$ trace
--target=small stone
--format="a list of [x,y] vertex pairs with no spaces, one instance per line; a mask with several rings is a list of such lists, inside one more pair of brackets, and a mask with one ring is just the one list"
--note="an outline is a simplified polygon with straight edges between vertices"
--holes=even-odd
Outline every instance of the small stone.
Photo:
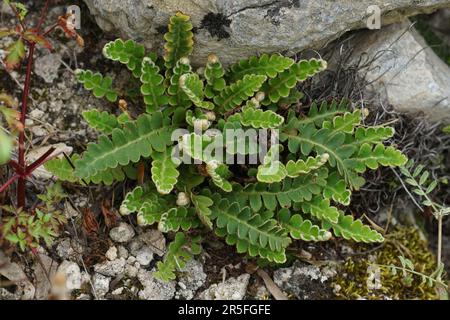
[[62,57],[59,53],[49,53],[37,58],[35,64],[35,73],[40,77],[47,83],[52,83],[58,76],[58,71],[61,65],[61,61]]
[[145,246],[138,250],[138,251],[136,254],[136,259],[139,264],[143,266],[148,266],[153,259],[153,252],[149,247]]
[[236,278],[231,278],[224,282],[218,284],[214,284],[200,294],[199,298],[202,300],[241,300],[245,297],[250,277],[250,274],[244,274]]
[[206,281],[207,276],[203,269],[203,265],[198,261],[192,258],[186,265],[185,269],[178,273],[178,285],[179,289],[177,290],[176,297],[178,299],[183,299],[190,300],[194,298],[196,292]]
[[130,265],[135,263],[136,262],[136,258],[133,256],[129,256],[127,260],[126,260],[128,265],[129,263]]
[[48,132],[44,127],[40,126],[34,126],[32,127],[31,128],[31,132],[32,132],[34,136],[38,137],[42,137],[48,135]]
[[118,255],[118,251],[116,247],[115,246],[111,246],[105,254],[106,258],[111,261],[117,259]]
[[116,228],[111,229],[110,234],[109,234],[112,240],[116,242],[123,243],[127,242],[131,240],[135,234],[135,232],[133,228],[128,224],[124,223],[120,223],[119,226],[115,227]]
[[128,250],[123,246],[118,246],[117,248],[118,252],[118,256],[119,258],[123,258],[127,259],[129,255]]
[[83,253],[83,247],[75,240],[73,240],[69,238],[63,238],[58,244],[56,248],[56,253],[57,251],[58,256],[65,260],[77,261],[79,256]]
[[36,108],[37,109],[33,109],[29,114],[30,117],[33,118],[37,119],[42,120],[43,116],[45,115],[44,111],[41,110]]
[[102,298],[107,294],[109,290],[110,278],[100,274],[96,273],[93,277],[93,286],[95,290],[95,292],[98,297],[98,298]]
[[329,280],[336,275],[336,269],[331,265],[327,265],[319,267],[300,262],[297,261],[294,265],[288,268],[281,268],[275,271],[273,277],[274,282],[284,291],[287,293],[293,293],[299,300],[316,299],[327,299],[332,297],[332,291],[328,283]]
[[141,269],[138,274],[138,279],[144,288],[138,294],[140,299],[147,300],[169,300],[173,298],[175,293],[175,282],[171,281],[167,282],[164,282],[158,279],[153,276],[153,271],[149,271]]
[[59,267],[58,266],[57,274],[63,275],[66,280],[66,287],[69,291],[70,290],[80,289],[82,284],[82,277],[81,273],[80,268],[76,263],[66,260],[61,263]]
[[112,295],[121,295],[123,292],[125,288],[123,287],[119,287],[121,288],[118,288],[111,292]]
[[130,278],[135,278],[137,275],[139,270],[140,269],[132,265],[126,265],[125,267],[125,271],[124,271],[126,276]]
[[76,218],[79,214],[79,212],[73,207],[69,201],[66,201],[64,204],[64,213],[67,219]]
[[111,276],[109,277],[115,276],[124,272],[126,261],[125,259],[121,258],[122,259],[118,259],[111,261],[106,261],[102,263],[94,265],[94,270],[98,273],[107,276]]

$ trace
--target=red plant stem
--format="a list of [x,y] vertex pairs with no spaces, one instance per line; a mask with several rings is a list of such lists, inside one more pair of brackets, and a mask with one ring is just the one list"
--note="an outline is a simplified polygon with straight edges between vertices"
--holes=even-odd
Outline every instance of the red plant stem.
[[4,192],[15,180],[19,179],[20,175],[18,174],[16,174],[8,180],[4,185],[0,187],[0,194]]
[[[29,48],[28,60],[24,88],[22,97],[22,101],[20,121],[24,129],[26,120],[28,101],[29,96],[31,81],[31,76],[34,58],[34,54],[36,43],[30,43]],[[18,181],[17,188],[17,208],[24,208],[25,204],[25,189],[26,179],[24,176],[20,176]],[[19,134],[19,145],[18,160],[18,164],[24,171],[26,166],[25,159],[25,130],[21,130]]]
[[21,174],[22,174],[22,169],[16,161],[12,160],[10,160],[9,164],[13,167],[16,172],[16,173]]
[[40,19],[36,28],[37,32],[39,32],[39,31],[42,26],[44,22],[48,11],[50,0],[46,0],[45,4],[41,12],[41,14]]
[[49,156],[56,150],[54,149],[56,148],[52,147],[34,162],[25,169],[25,171],[24,175],[27,176],[29,175],[46,161]]
[[45,37],[54,30],[55,30],[56,26],[57,28],[59,24],[57,23],[54,24],[45,31],[42,35],[44,37]]
[[9,5],[11,9],[16,17],[16,18],[20,24],[23,30],[26,30],[27,29],[25,24],[24,23],[20,18],[20,16],[16,8],[13,4],[9,3]]

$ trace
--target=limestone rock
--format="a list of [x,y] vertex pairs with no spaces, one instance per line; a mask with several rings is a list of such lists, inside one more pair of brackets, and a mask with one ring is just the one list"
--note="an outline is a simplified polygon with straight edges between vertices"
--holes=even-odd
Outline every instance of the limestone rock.
[[371,84],[367,89],[375,95],[375,100],[382,100],[393,106],[396,110],[404,112],[422,112],[431,120],[445,120],[450,121],[450,68],[426,45],[424,39],[411,27],[409,22],[394,24],[377,31],[364,31],[353,40],[354,59],[358,60],[363,57],[362,65],[370,62],[365,69],[359,71],[366,76],[366,80]]
[[115,227],[116,228],[111,229],[110,234],[109,234],[112,240],[116,242],[123,243],[127,242],[132,239],[135,234],[135,232],[133,228],[128,224],[124,223],[120,223],[119,226]]
[[84,0],[100,27],[104,30],[127,39],[132,38],[145,44],[148,48],[162,51],[162,37],[165,32],[169,17],[178,11],[190,15],[195,27],[196,45],[193,60],[194,64],[203,64],[210,53],[217,53],[225,65],[248,56],[263,52],[287,52],[294,53],[306,48],[317,48],[337,38],[346,31],[365,28],[372,13],[367,11],[369,6],[378,5],[382,15],[382,23],[386,24],[403,20],[405,17],[419,13],[427,13],[450,5],[450,0],[425,0],[421,1],[399,0],[388,1],[380,0],[338,1],[318,0],[198,0]]
[[207,289],[200,294],[199,298],[202,300],[241,300],[245,297],[250,278],[250,274],[243,274],[236,278],[231,278],[222,283],[212,285]]

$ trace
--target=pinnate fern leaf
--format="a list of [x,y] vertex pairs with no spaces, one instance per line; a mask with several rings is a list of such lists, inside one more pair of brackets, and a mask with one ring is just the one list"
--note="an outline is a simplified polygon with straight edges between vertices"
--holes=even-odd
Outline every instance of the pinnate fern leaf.
[[158,230],[164,233],[172,231],[176,232],[181,229],[185,231],[195,228],[199,226],[199,220],[194,209],[193,208],[178,207],[172,208],[165,212],[161,214],[158,225]]
[[251,183],[244,187],[235,184],[233,192],[227,196],[232,201],[236,201],[242,206],[250,206],[254,212],[258,212],[264,208],[271,211],[275,211],[277,207],[290,208],[293,204],[311,200],[313,196],[321,193],[327,182],[326,180],[328,173],[327,169],[322,168],[313,173],[300,176],[294,179],[287,178],[280,183],[264,184],[266,183]]
[[352,216],[348,215],[344,215],[344,213],[340,212],[339,218],[337,223],[331,223],[328,221],[323,221],[322,226],[326,229],[332,228],[336,236],[341,237],[348,240],[353,240],[359,242],[371,243],[376,242],[383,242],[384,240],[383,236],[377,231],[372,229],[368,226],[363,224],[360,220],[354,220]]
[[158,192],[162,194],[169,194],[173,189],[177,181],[179,175],[179,171],[177,169],[178,165],[172,157],[172,148],[168,148],[163,152],[153,152],[151,156],[153,159],[151,171],[152,175],[152,179],[156,187]]
[[184,74],[191,73],[192,70],[189,59],[185,58],[181,58],[181,59],[177,61],[173,70],[172,74],[169,79],[170,79],[169,84],[167,91],[169,95],[169,101],[170,105],[175,106],[183,107],[185,108],[190,107],[192,103],[188,96],[184,92],[180,87],[180,77]]
[[194,255],[198,255],[201,251],[201,247],[200,243],[201,239],[200,237],[196,237],[189,239],[184,233],[180,232],[175,235],[175,239],[169,245],[167,254],[165,255],[164,260],[157,263],[157,270],[154,274],[155,277],[164,281],[168,281],[176,279],[176,270],[181,271],[186,268],[186,264],[192,259]]
[[226,199],[221,199],[213,208],[215,222],[218,228],[226,231],[228,241],[235,239],[238,252],[249,252],[252,256],[259,254],[264,257],[264,251],[260,252],[259,249],[268,249],[269,251],[281,253],[282,260],[285,260],[284,250],[289,245],[291,241],[287,234],[286,230],[280,227],[275,219],[269,218],[265,218],[258,214],[252,212],[248,206],[241,209],[238,203],[231,203]]
[[170,136],[171,130],[169,126],[164,126],[162,113],[158,112],[151,115],[146,114],[139,116],[137,120],[132,122],[126,123],[123,129],[114,129],[110,138],[101,135],[97,144],[92,143],[88,145],[87,150],[84,152],[83,157],[75,162],[75,175],[80,178],[84,178],[95,175],[99,172],[110,168],[114,168],[120,165],[124,166],[132,162],[138,162],[141,157],[148,157],[155,151],[163,153],[170,142]]
[[[65,181],[75,183],[89,183],[110,185],[115,182],[121,182],[125,180],[125,178],[136,179],[136,168],[131,165],[125,166],[124,167],[120,166],[104,170],[99,172],[95,175],[81,179],[75,176],[73,167],[65,157],[60,159],[53,159],[45,163],[44,167],[61,181]],[[79,155],[75,154],[70,157],[72,164],[79,160]]]
[[205,80],[206,78],[207,83],[205,87],[205,95],[211,100],[215,95],[217,93],[223,90],[226,86],[226,82],[224,78],[225,72],[217,56],[213,54],[209,55],[204,74]]
[[290,236],[294,239],[306,241],[326,241],[330,239],[332,235],[330,232],[315,225],[309,220],[304,218],[299,214],[291,214],[289,210],[285,209],[281,209],[278,213],[278,219],[282,226],[289,231]]
[[281,98],[288,97],[290,92],[296,85],[300,81],[304,81],[308,78],[313,76],[319,72],[324,70],[327,66],[325,60],[312,59],[310,60],[303,60],[296,63],[281,73],[264,84],[262,91],[266,93],[266,98],[263,102],[264,105],[268,105],[271,103],[277,103]]
[[102,112],[96,109],[87,110],[82,112],[83,117],[90,127],[95,129],[98,131],[107,135],[110,135],[115,128],[119,128],[121,127],[117,119],[117,117],[105,111]]
[[178,11],[174,16],[171,17],[168,27],[168,32],[164,36],[166,43],[164,46],[165,52],[164,57],[166,70],[170,71],[173,67],[174,68],[177,61],[184,57],[186,57],[192,52],[194,43],[192,29],[193,27],[190,21],[190,17]]
[[189,98],[197,107],[210,110],[214,109],[214,104],[208,101],[204,101],[204,92],[203,83],[200,79],[198,74],[188,73],[190,74],[185,74],[181,75],[179,79],[179,83],[180,87]]
[[211,230],[212,230],[213,226],[211,219],[211,215],[212,213],[211,208],[214,204],[213,200],[209,197],[204,195],[196,195],[192,194],[191,197],[192,202],[196,210],[197,214],[199,218],[205,226],[206,226]]
[[132,73],[134,77],[139,78],[142,72],[142,62],[145,55],[145,46],[138,44],[133,40],[124,41],[121,39],[115,39],[117,40],[107,43],[103,49],[103,53],[105,57],[111,60],[119,62],[126,65],[127,67]]
[[104,97],[111,102],[115,102],[118,98],[118,94],[116,90],[112,88],[112,78],[107,76],[108,77],[104,77],[99,73],[94,73],[89,70],[80,70],[80,69],[76,71],[76,76],[78,81],[83,84],[85,89],[92,91],[96,98],[102,98]]
[[227,73],[227,79],[228,77],[232,83],[241,79],[246,75],[251,74],[265,75],[270,78],[274,78],[280,73],[291,67],[294,63],[293,59],[277,54],[267,55],[269,54],[264,54],[259,57],[253,56],[247,59],[242,60],[232,65]]
[[242,112],[237,114],[242,125],[246,126],[250,126],[254,128],[274,129],[280,127],[284,122],[284,118],[276,113],[270,110],[264,111],[260,109],[255,109],[250,107],[246,107]]
[[252,75],[245,75],[244,78],[228,86],[221,91],[220,94],[214,97],[214,103],[218,106],[224,111],[228,111],[242,104],[246,100],[259,90],[264,82],[266,81],[267,77],[263,75]]
[[151,113],[160,110],[160,108],[168,103],[168,98],[166,94],[165,96],[164,78],[159,72],[159,67],[154,63],[152,59],[145,57],[142,62],[142,67],[140,79],[142,83],[141,90],[146,106],[147,113]]
[[325,165],[329,158],[329,155],[326,153],[322,154],[322,155],[314,157],[307,157],[306,161],[301,159],[296,161],[290,160],[286,165],[287,176],[294,178],[300,175],[309,173],[314,170],[316,170]]

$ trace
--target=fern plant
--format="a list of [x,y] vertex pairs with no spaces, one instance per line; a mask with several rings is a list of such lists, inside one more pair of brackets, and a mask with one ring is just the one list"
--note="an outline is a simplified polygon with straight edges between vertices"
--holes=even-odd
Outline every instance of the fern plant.
[[[101,133],[97,142],[89,144],[84,154],[72,156],[73,167],[64,159],[54,159],[45,166],[62,180],[73,182],[84,181],[109,184],[129,178],[136,179],[132,169],[139,165],[146,169],[139,180],[144,183],[125,195],[120,211],[122,215],[136,214],[139,225],[157,225],[162,232],[178,232],[163,262],[158,263],[157,277],[169,280],[199,248],[200,238],[191,236],[193,231],[201,227],[212,230],[241,253],[279,263],[286,262],[286,249],[294,240],[313,241],[327,241],[334,236],[367,243],[383,241],[383,236],[351,215],[346,215],[342,208],[350,203],[351,193],[364,185],[363,173],[369,169],[374,170],[381,166],[398,167],[406,162],[406,157],[393,147],[382,143],[394,135],[394,129],[382,126],[368,127],[362,123],[366,110],[354,108],[346,101],[313,103],[307,114],[301,113],[294,107],[302,96],[295,86],[327,68],[326,62],[319,59],[297,61],[278,54],[264,55],[243,60],[227,68],[223,67],[218,57],[211,53],[204,68],[193,70],[188,57],[193,47],[192,27],[189,17],[179,12],[170,20],[163,59],[145,53],[144,47],[131,40],[125,41],[118,39],[106,45],[103,52],[105,57],[126,65],[134,78],[139,79],[142,96],[142,113],[135,118],[93,110],[84,113],[85,120]],[[110,79],[87,70],[81,70],[77,72],[80,82],[95,95],[115,102],[121,96]],[[248,130],[268,132],[268,136],[281,138],[265,145],[246,138]],[[261,154],[257,161],[232,164],[224,159],[248,158]],[[173,137],[181,128],[183,133]],[[214,153],[205,152],[214,148]]]

